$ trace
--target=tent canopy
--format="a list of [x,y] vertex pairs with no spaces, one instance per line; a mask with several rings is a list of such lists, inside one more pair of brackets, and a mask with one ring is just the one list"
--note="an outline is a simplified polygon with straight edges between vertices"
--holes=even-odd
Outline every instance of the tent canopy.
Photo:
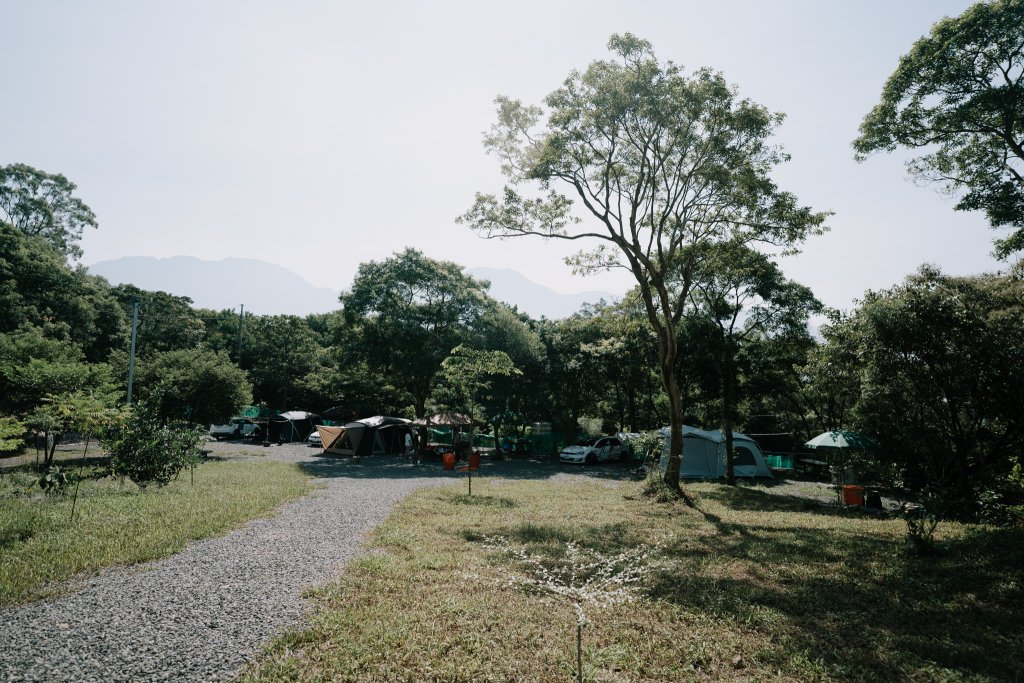
[[320,420],[318,415],[304,411],[289,411],[268,418],[268,438],[273,441],[304,441],[315,428],[315,423]]
[[[344,427],[320,428],[321,435],[324,440],[325,451],[346,455],[400,454],[404,447],[404,434],[409,431],[409,420],[390,416],[374,416],[345,424]],[[332,438],[329,446],[327,437]]]
[[[683,425],[683,457],[680,473],[682,477],[693,478],[718,478],[725,477],[727,468],[726,459],[725,434],[719,430],[704,430],[690,426]],[[750,437],[738,432],[733,432],[734,460],[734,472],[737,477],[772,477],[771,472],[757,443]],[[669,435],[670,429],[666,427],[659,430],[664,439],[662,456],[660,464],[663,470],[667,466],[670,444]]]

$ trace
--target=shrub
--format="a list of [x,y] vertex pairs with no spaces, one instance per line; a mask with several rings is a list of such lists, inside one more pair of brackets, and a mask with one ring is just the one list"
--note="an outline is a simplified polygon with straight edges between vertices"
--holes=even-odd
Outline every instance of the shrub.
[[199,446],[202,430],[169,427],[162,423],[150,405],[140,403],[120,422],[108,429],[104,440],[111,455],[111,472],[119,476],[126,476],[142,488],[150,484],[161,486],[168,484],[182,469],[196,463],[201,456]]
[[36,482],[40,489],[46,493],[52,495],[63,495],[66,491],[71,481],[67,471],[58,466],[49,466]]

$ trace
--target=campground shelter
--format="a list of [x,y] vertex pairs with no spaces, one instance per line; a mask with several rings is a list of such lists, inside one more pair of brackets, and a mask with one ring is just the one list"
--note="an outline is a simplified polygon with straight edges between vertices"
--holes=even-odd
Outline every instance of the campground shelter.
[[302,411],[288,411],[268,418],[267,432],[269,440],[275,442],[285,442],[304,441],[315,428],[319,415]]
[[[686,478],[725,478],[727,469],[725,435],[721,430],[709,431],[683,425],[683,455],[680,472],[680,476]],[[734,472],[736,477],[773,477],[760,448],[753,439],[739,432],[733,432],[734,458]],[[663,447],[659,465],[663,471],[667,466],[670,443],[668,426],[659,430],[663,440]]]
[[375,416],[347,423],[342,427],[318,427],[323,441],[324,452],[345,455],[380,455],[399,454],[403,452],[405,434],[412,431],[408,419],[386,416]]

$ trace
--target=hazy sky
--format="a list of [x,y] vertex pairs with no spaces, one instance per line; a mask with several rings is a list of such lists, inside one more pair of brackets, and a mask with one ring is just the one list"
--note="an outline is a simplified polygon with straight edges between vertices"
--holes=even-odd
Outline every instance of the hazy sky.
[[83,239],[84,264],[130,255],[260,258],[287,266],[318,286],[346,288],[359,262],[386,257],[408,245],[466,266],[510,267],[561,292],[601,289],[621,294],[629,283],[620,273],[578,279],[560,261],[572,248],[556,241],[483,241],[453,219],[468,208],[476,191],[500,191],[499,164],[482,149],[481,136],[494,120],[493,98],[499,93],[537,103],[573,70],[605,56],[610,33],[630,31],[651,41],[660,60],[719,69],[747,97],[789,116],[776,137],[794,158],[777,173],[779,184],[816,209],[832,209],[831,232],[808,243],[803,254],[783,262],[789,276],[810,286],[830,306],[847,307],[868,288],[890,287],[927,260],[952,273],[975,273],[1000,267],[990,254],[993,235],[981,215],[953,212],[953,201],[907,180],[900,155],[853,162],[850,143],[900,56],[942,16],[960,14],[971,3],[953,0],[568,2],[226,2],[76,2],[0,0],[0,37],[6,67],[0,116],[0,164],[22,162],[70,177],[101,225]]

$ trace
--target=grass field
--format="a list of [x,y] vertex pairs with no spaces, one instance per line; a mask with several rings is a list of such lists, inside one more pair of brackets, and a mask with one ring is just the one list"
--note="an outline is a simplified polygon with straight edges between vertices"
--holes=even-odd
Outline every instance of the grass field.
[[247,681],[566,681],[576,679],[576,619],[571,604],[508,579],[528,571],[512,554],[491,548],[486,539],[500,536],[554,568],[566,563],[568,543],[607,557],[646,544],[662,544],[647,563],[633,601],[604,608],[587,607],[589,623],[583,630],[584,675],[590,681],[764,680],[1019,680],[1024,674],[1024,531],[942,524],[935,558],[917,558],[906,554],[902,521],[866,517],[749,489],[732,489],[716,484],[694,485],[699,509],[651,501],[635,483],[564,483],[475,479],[472,499],[462,487],[422,490],[406,500],[372,536],[372,553],[350,565],[340,580],[310,594],[319,609],[306,629],[281,636],[246,674]]
[[178,480],[163,488],[150,487],[142,491],[129,481],[123,486],[115,479],[83,480],[79,494],[74,522],[70,522],[71,495],[46,497],[29,487],[36,475],[24,470],[0,474],[0,606],[39,598],[60,590],[62,582],[82,572],[93,572],[107,566],[134,563],[167,556],[181,550],[188,541],[220,534],[302,495],[309,489],[309,479],[296,465],[266,461],[210,461],[197,466],[193,485],[189,470],[183,471]]

